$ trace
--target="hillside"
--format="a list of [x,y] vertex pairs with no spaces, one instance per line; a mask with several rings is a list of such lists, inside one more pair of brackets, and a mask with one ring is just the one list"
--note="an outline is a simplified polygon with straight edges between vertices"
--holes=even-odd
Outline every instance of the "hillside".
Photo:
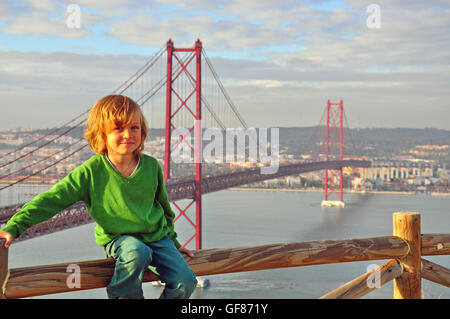
[[[385,157],[390,158],[397,156],[411,156],[419,158],[437,159],[446,162],[450,162],[450,130],[445,130],[429,128],[422,129],[404,128],[361,128],[350,130],[352,140],[359,154],[355,155],[365,155],[372,158],[376,157],[381,158]],[[325,127],[279,127],[280,145],[280,150],[287,154],[298,155],[314,134],[315,138],[314,141],[325,141]],[[54,129],[42,129],[29,132],[8,132],[9,135],[14,134],[13,138],[24,138],[33,135],[34,137],[51,132]],[[149,138],[160,137],[164,136],[164,129],[151,129],[149,133]],[[70,132],[68,135],[78,139],[82,134],[82,129],[77,129]],[[11,148],[11,145],[2,144],[0,138],[0,148]],[[347,129],[344,133],[344,139],[348,142],[349,137]],[[57,132],[63,132],[62,128]],[[444,146],[440,148],[436,146]]]
[[[412,149],[417,145],[450,145],[450,130],[444,130],[428,128],[422,129],[398,128],[364,128],[360,129],[350,129],[353,142],[358,150],[364,150],[364,154],[368,156],[382,156],[390,154],[399,154],[403,151]],[[299,152],[303,146],[308,142],[316,129],[315,127],[291,127],[289,128],[280,128],[280,144],[284,146],[288,146],[291,152]],[[317,129],[316,136],[320,134],[325,141],[325,127]],[[344,140],[348,135],[344,131]]]

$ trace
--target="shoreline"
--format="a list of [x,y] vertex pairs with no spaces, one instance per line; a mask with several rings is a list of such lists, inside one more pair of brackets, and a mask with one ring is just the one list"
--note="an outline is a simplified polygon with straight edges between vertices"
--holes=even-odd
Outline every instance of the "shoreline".
[[[303,192],[314,193],[312,192],[320,193],[324,193],[324,189],[306,189],[284,188],[268,188],[246,187],[234,187],[227,189],[233,191],[259,191],[282,192]],[[411,192],[405,191],[366,191],[366,194],[382,194],[405,195],[413,195],[417,193],[412,191]],[[441,193],[434,192],[424,195],[437,196],[450,196],[450,193]],[[347,194],[351,194],[353,193],[357,194],[359,192],[345,191],[344,189],[343,193]]]

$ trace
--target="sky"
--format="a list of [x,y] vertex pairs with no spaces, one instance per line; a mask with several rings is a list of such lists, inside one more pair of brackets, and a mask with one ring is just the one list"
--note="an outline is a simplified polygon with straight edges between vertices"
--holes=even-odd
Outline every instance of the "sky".
[[328,1],[236,0],[95,0],[1,0],[0,8],[0,132],[15,127],[42,128],[59,126],[86,110],[101,97],[113,91],[171,39],[177,47],[190,46],[199,38],[231,98],[250,127],[285,127],[317,125],[328,100],[335,103],[342,99],[349,126],[353,128],[388,127],[450,129],[450,0],[421,1],[411,0]]

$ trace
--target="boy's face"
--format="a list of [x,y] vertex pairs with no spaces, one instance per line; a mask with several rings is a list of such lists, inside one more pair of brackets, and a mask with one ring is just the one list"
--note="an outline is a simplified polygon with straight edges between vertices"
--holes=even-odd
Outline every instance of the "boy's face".
[[135,113],[132,117],[130,122],[121,126],[112,123],[112,125],[107,132],[106,137],[106,144],[108,155],[112,156],[117,155],[121,156],[131,155],[141,144],[141,119],[139,115]]

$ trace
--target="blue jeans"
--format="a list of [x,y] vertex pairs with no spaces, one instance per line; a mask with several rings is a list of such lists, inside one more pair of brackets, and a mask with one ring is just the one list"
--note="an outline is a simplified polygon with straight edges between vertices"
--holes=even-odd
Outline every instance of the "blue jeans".
[[149,243],[145,243],[133,236],[129,235],[123,235],[116,238],[105,246],[105,251],[108,257],[116,258],[116,263],[114,273],[110,283],[107,287],[108,298],[113,299],[121,297],[126,298],[143,299],[142,280],[144,272],[150,265],[155,267],[161,281],[165,283],[165,287],[160,297],[162,299],[185,299],[189,298],[196,286],[197,282],[196,276],[188,266],[180,252],[176,248],[172,240],[165,236],[160,241]]

